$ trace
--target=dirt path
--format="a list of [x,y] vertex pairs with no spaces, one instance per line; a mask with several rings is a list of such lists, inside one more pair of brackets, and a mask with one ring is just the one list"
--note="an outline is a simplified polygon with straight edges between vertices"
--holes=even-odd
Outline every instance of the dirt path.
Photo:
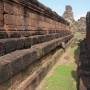
[[75,63],[76,60],[75,59],[76,55],[75,57],[75,52],[77,51],[78,47],[76,46],[72,47],[74,48],[70,47],[69,47],[63,55],[59,57],[57,64],[55,65],[45,78],[41,83],[37,90],[76,90],[76,79],[77,79],[76,75],[76,71],[77,65]]

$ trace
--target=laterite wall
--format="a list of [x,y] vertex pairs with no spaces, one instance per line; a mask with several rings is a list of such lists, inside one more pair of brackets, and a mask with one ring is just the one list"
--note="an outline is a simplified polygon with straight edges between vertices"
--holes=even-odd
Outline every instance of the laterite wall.
[[12,37],[27,36],[37,34],[43,34],[56,32],[60,32],[62,30],[64,31],[69,30],[69,23],[66,21],[55,12],[53,11],[49,8],[43,5],[36,0],[0,0],[0,32],[1,38],[6,37]]
[[79,90],[90,90],[90,12],[88,12],[86,16],[86,27],[87,25],[86,30],[86,37],[80,44],[80,53],[79,60],[80,58],[79,63],[79,67],[78,68],[80,80]]

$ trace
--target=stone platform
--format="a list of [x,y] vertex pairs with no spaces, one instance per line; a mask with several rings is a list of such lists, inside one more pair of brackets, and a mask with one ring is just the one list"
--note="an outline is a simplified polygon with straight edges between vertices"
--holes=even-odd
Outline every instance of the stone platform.
[[[55,12],[51,10],[51,9],[37,1],[38,0],[0,0],[0,90],[34,90],[36,86],[39,84],[42,79],[47,73],[54,64],[55,63],[55,59],[53,62],[52,60],[43,62],[42,58],[46,56],[48,54],[52,52],[58,47],[61,47],[62,42],[66,45],[73,37],[73,35],[69,27],[69,23]],[[33,68],[36,67],[35,69]]]

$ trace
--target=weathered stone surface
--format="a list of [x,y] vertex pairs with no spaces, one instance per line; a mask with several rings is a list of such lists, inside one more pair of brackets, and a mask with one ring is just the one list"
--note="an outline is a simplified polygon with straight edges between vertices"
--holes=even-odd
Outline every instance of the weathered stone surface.
[[[11,0],[13,1],[6,0],[8,1],[4,0],[4,1],[0,1],[1,6],[0,7],[1,9],[0,10],[2,10],[0,14],[1,14],[0,17],[3,17],[0,20],[0,25],[4,24],[2,25],[4,25],[4,29],[2,30],[5,30],[7,32],[8,36],[8,37],[12,37],[11,33],[12,34],[13,33],[14,35],[13,31],[16,31],[16,33],[21,34],[18,36],[22,35],[20,36],[28,36],[28,33],[24,34],[21,31],[24,30],[24,31],[26,30],[30,31],[28,30],[33,30],[33,32],[36,32],[34,34],[38,32],[40,33],[40,32],[38,29],[42,30],[46,33],[54,33],[56,29],[57,30],[61,30],[62,27],[62,30],[67,29],[68,31],[69,23],[61,17],[55,12],[54,12],[50,9],[46,7],[37,1],[35,2],[33,2],[30,0],[31,1],[27,0],[28,1],[24,0],[19,1],[17,0]],[[4,8],[4,14],[2,14],[3,10]],[[17,32],[20,30],[21,30],[20,33]],[[41,32],[42,35],[44,33],[42,32]],[[1,21],[4,20],[4,22]],[[66,27],[66,28],[64,27],[65,25]]]
[[79,33],[80,32],[86,32],[86,18],[84,17],[80,17],[82,18],[78,19],[77,24],[79,25],[77,25]]
[[32,44],[31,39],[31,37],[26,37],[28,38],[25,38],[24,44],[24,48],[30,48]]
[[0,0],[0,14],[3,14],[4,10],[3,6],[3,2],[4,1]]
[[[7,38],[8,38],[8,34],[6,32],[2,32],[3,29],[1,29],[0,34],[0,39]],[[2,26],[2,28],[3,28],[3,27]]]
[[30,51],[26,53],[27,54],[23,56],[23,61],[22,59],[23,63],[23,67],[25,68],[29,65],[32,64],[34,64],[32,63],[40,58],[37,54],[37,51],[32,49]]
[[63,15],[64,18],[70,22],[72,22],[74,19],[72,8],[70,5],[67,5],[65,11]]
[[[1,52],[0,50],[0,55],[3,55],[11,52],[17,50],[22,49],[29,48],[34,45],[37,44],[49,41],[54,39],[59,38],[67,35],[67,33],[64,33],[63,35],[63,33],[58,34],[60,33],[57,33],[53,34],[41,35],[37,35],[29,37],[16,38],[6,39],[1,39],[0,41],[1,47],[0,45]],[[60,35],[62,34],[62,36]]]
[[3,45],[4,44],[0,43],[0,56],[4,55],[5,54],[5,50]]
[[4,23],[3,14],[0,14],[0,26],[3,26]]
[[77,32],[86,33],[86,18],[84,17],[80,17],[80,19],[76,20],[74,19],[73,10],[72,12],[72,7],[67,5],[66,8],[66,9],[63,15],[64,19],[66,19],[70,24],[70,30],[73,32]]
[[[45,55],[54,49],[58,46],[59,46],[61,42],[62,40],[63,42],[63,38],[61,41],[60,37],[59,39],[56,39],[48,42],[33,46],[31,49],[28,49],[16,51],[1,57],[0,58],[1,63],[0,61],[0,68],[1,66],[0,71],[0,77],[1,75],[0,79],[0,83],[2,83],[2,82],[7,80],[12,77],[12,76],[16,74],[32,63],[39,59],[43,56]],[[68,36],[65,38],[69,38],[72,36]],[[4,67],[5,71],[3,71],[3,69]],[[8,77],[7,75],[8,73]],[[57,43],[58,42],[60,43]],[[8,46],[7,47],[8,49]]]
[[90,33],[90,12],[88,12],[86,18],[86,27],[87,25],[86,30],[86,39],[81,42],[80,45],[80,54],[79,59],[80,57],[78,68],[78,72],[80,79],[80,90],[83,90],[81,89],[85,88],[85,90],[89,90],[90,88],[90,35],[89,37]]
[[[36,0],[1,0],[0,3],[0,30],[1,30],[0,34],[0,38],[9,37],[11,38],[4,39],[0,39],[0,80],[0,88],[4,86],[1,85],[6,83],[3,82],[8,82],[6,81],[10,80],[9,84],[10,84],[12,88],[12,82],[14,82],[10,79],[15,76],[18,76],[19,74],[24,75],[22,74],[21,74],[24,70],[25,69],[26,69],[38,61],[44,56],[53,50],[57,47],[61,45],[61,42],[64,42],[72,38],[72,36],[69,30],[69,23],[60,16],[55,12],[54,12],[49,8],[43,5],[39,2]],[[55,61],[54,60],[53,64],[51,60],[46,66],[41,68],[30,80],[31,84],[30,83],[30,87],[26,85],[25,90],[28,89],[34,89],[40,82],[40,81],[46,74],[52,66],[53,65]],[[19,83],[16,77],[16,80],[15,85],[19,84]],[[22,82],[25,78],[23,79],[18,79]],[[14,89],[10,88],[12,89],[10,90],[16,90]],[[19,50],[19,49],[23,49],[24,50]],[[22,78],[22,77],[23,76],[19,77]],[[23,90],[25,88],[21,89]],[[7,34],[2,34],[5,33]],[[6,87],[5,90],[7,89]],[[30,69],[32,69],[31,67]],[[7,87],[9,87],[8,85]],[[21,90],[20,88],[19,90]],[[5,35],[7,36],[4,36]],[[26,37],[23,37],[24,36]],[[17,37],[19,38],[16,38]]]
[[[21,49],[23,49],[27,47],[28,46],[29,47],[31,47],[27,45],[27,38],[21,37],[23,38],[15,38],[16,44],[16,50]],[[29,42],[28,41],[28,43],[29,43]]]
[[13,39],[1,39],[0,42],[2,45],[1,47],[4,49],[5,53],[8,53],[15,50],[16,46],[16,41]]
[[4,13],[6,14],[10,14],[10,15],[14,14],[13,11],[13,7],[14,7],[12,2],[6,1],[4,3]]
[[87,26],[86,27],[86,37],[88,49],[90,49],[90,45],[89,47],[90,43],[90,12],[88,12],[86,18],[86,22]]
[[15,25],[15,23],[16,19],[14,15],[5,14],[4,17],[4,23],[7,25]]

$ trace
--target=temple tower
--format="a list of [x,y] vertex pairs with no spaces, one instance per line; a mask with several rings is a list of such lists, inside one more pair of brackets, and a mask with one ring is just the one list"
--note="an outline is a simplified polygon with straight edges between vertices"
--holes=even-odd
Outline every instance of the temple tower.
[[65,8],[65,13],[64,11],[63,17],[70,22],[74,20],[74,18],[72,8],[70,5],[67,5]]

